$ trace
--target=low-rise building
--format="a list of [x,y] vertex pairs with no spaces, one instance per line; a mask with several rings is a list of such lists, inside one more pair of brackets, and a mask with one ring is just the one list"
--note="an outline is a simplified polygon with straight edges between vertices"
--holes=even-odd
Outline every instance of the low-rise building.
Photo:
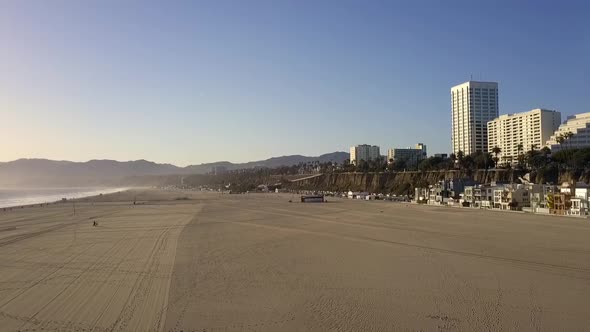
[[499,208],[501,201],[502,193],[505,189],[505,184],[493,182],[489,184],[484,184],[468,185],[464,186],[463,201],[464,206],[467,206],[477,208],[486,208],[490,209],[495,207]]
[[502,187],[498,187],[500,188],[494,188],[492,189],[493,193],[493,196],[492,207],[496,209],[502,209],[502,203],[506,193],[506,188]]
[[475,185],[470,185],[472,186],[465,186],[463,196],[463,206],[470,207],[472,207],[474,203],[474,189]]
[[541,184],[527,184],[527,188],[529,192],[529,197],[530,207],[523,209],[533,213],[544,213],[548,214],[550,212],[549,201],[549,197],[555,193],[559,192],[559,188],[555,185]]
[[582,182],[578,182],[574,184],[563,183],[558,194],[554,195],[553,199],[554,201],[554,208],[552,213],[557,214],[563,214],[577,216],[586,216],[588,213],[588,185]]
[[[440,205],[444,204],[446,205],[451,204],[459,200],[461,196],[464,192],[466,188],[472,188],[469,186],[473,186],[474,182],[472,180],[464,179],[451,179],[449,180],[442,180],[434,184],[429,186],[427,192],[423,195],[428,201],[427,203],[431,205]],[[423,193],[417,191],[416,196]]]
[[588,185],[582,182],[577,182],[575,186],[574,194],[574,198],[572,198],[572,205],[571,214],[573,215],[584,216],[588,215],[589,207],[590,209],[589,202],[589,189]]
[[530,207],[530,195],[528,189],[524,185],[520,184],[506,186],[502,193],[501,201],[500,205],[500,209],[505,210],[515,210],[520,211],[526,207]]
[[443,181],[433,185],[429,185],[428,200],[427,204],[432,205],[442,205],[445,201],[445,199],[449,197],[449,194],[446,188],[445,182]]
[[415,188],[414,201],[414,202],[419,203],[423,203],[428,200],[429,196],[429,188]]
[[356,198],[360,193],[361,192],[348,191],[347,196],[347,198],[352,199],[356,199]]
[[550,213],[558,215],[568,215],[570,212],[571,205],[572,189],[568,183],[563,183],[559,189],[559,191],[548,196],[548,205],[550,208]]
[[582,182],[571,184],[565,183],[560,186],[545,184],[533,184],[527,181],[519,184],[494,182],[487,184],[476,184],[463,180],[442,180],[426,188],[415,188],[414,202],[425,203],[429,205],[442,205],[453,206],[459,203],[464,207],[519,211],[523,211],[531,213],[549,213],[561,215],[586,216],[590,214],[590,189],[588,185]]
[[522,210],[523,207],[528,207],[530,199],[528,191],[523,184],[497,184],[494,186],[490,186],[493,194],[491,204],[493,209],[510,210]]

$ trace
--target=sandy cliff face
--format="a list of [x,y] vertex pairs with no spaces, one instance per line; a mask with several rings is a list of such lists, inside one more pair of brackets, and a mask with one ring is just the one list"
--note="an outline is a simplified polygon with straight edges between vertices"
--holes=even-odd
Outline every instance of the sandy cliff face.
[[481,170],[470,172],[451,170],[453,171],[406,172],[390,173],[338,173],[326,174],[313,178],[294,182],[290,184],[291,188],[298,189],[328,190],[335,191],[345,191],[349,190],[358,191],[381,192],[390,192],[398,194],[412,193],[415,187],[424,186],[435,183],[441,180],[462,179],[466,179],[473,180],[480,183],[487,183],[493,181],[509,181],[518,182],[518,177],[522,175],[520,172],[511,170],[493,170],[489,171]]

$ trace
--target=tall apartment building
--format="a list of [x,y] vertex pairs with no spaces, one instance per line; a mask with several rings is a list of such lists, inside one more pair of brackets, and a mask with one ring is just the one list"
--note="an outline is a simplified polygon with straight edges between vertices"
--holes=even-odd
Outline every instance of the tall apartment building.
[[[577,148],[590,147],[590,113],[583,113],[570,116],[568,116],[565,122],[559,126],[547,141],[545,145],[550,148],[552,152],[556,152],[564,148]],[[570,132],[573,134],[570,139],[565,140],[561,145],[558,141],[559,136]]]
[[[508,163],[517,161],[519,153],[524,153],[532,148],[541,149],[545,143],[560,125],[561,121],[561,113],[553,110],[539,109],[535,109],[530,111],[521,113],[501,115],[497,118],[487,123],[488,137],[488,151],[491,152],[497,145],[501,150],[499,155],[500,163]],[[518,147],[520,143],[523,149],[519,152]]]
[[389,149],[387,157],[388,160],[392,159],[395,161],[401,160],[405,162],[408,167],[414,167],[418,165],[418,163],[427,157],[427,149],[426,145],[422,143],[415,144],[415,148],[397,148]]
[[378,146],[373,146],[365,144],[354,146],[350,148],[350,162],[357,165],[360,160],[368,161],[378,159],[380,156],[380,150]]
[[498,83],[494,82],[485,82],[469,81],[451,88],[452,124],[452,150],[455,154],[461,151],[466,155],[470,154],[477,151],[488,151],[487,136],[487,123],[497,117],[499,113],[498,90]]

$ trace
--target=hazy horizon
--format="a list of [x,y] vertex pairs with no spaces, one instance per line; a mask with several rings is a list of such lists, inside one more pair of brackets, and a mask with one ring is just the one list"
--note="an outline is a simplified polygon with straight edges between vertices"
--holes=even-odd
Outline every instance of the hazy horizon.
[[267,160],[273,158],[278,158],[283,157],[294,156],[298,155],[306,157],[318,157],[325,154],[338,153],[350,153],[345,151],[330,151],[332,152],[327,152],[316,155],[306,155],[294,153],[295,154],[287,154],[283,155],[271,156],[261,159],[241,161],[221,160],[209,161],[196,164],[178,164],[170,162],[159,162],[151,160],[145,158],[133,159],[126,159],[98,158],[94,158],[82,160],[51,159],[49,158],[25,157],[15,159],[11,160],[0,160],[0,163],[4,163],[11,162],[23,159],[26,160],[33,160],[37,159],[42,160],[47,160],[63,162],[67,162],[84,163],[92,161],[100,160],[104,160],[120,162],[126,162],[139,161],[144,160],[150,162],[154,162],[158,164],[170,164],[179,167],[184,167],[196,165],[207,164],[222,162],[227,162],[235,164],[239,164]]
[[33,158],[79,161],[95,159],[145,160],[182,166],[220,161],[245,162],[295,154],[315,156],[336,151],[348,151],[349,146],[366,143],[380,146],[382,155],[391,147],[407,147],[419,142],[427,144],[429,154],[450,152],[450,87],[471,79],[499,82],[500,114],[522,112],[537,108],[557,109],[565,116],[589,111],[585,102],[590,71],[590,29],[586,21],[590,6],[583,1],[519,3],[508,1],[482,3],[422,1],[409,3],[336,1],[166,2],[112,1],[4,1],[0,3],[0,108],[3,120],[0,124],[0,139],[3,143],[0,161]]

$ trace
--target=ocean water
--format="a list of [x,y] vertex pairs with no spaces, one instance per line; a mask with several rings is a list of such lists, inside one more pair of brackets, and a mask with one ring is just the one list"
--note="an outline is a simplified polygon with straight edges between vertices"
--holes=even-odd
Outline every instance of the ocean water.
[[117,192],[125,190],[128,188],[33,188],[20,189],[12,188],[0,188],[0,208],[53,202],[61,200],[63,198],[71,199],[92,196]]

